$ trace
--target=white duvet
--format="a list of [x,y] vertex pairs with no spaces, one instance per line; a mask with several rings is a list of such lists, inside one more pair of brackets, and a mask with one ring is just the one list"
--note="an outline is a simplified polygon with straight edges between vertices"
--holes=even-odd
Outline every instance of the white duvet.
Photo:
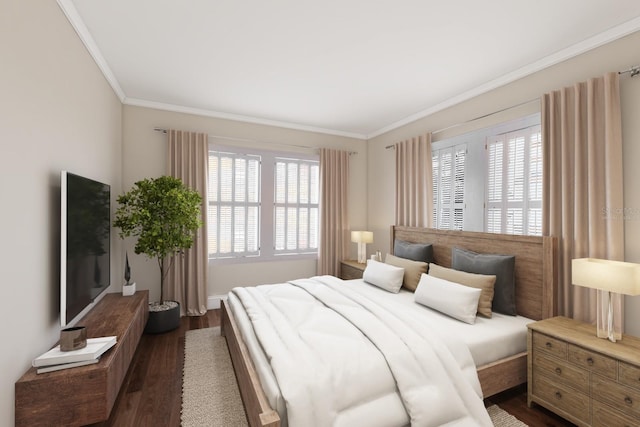
[[331,276],[322,276],[278,285],[266,285],[250,288],[237,288],[232,291],[241,302],[252,323],[256,335],[270,363],[286,405],[289,426],[434,426],[492,426],[483,403],[475,366],[466,346],[451,340],[444,341],[426,325],[416,320],[406,312],[390,311],[366,296],[353,291],[341,280]]

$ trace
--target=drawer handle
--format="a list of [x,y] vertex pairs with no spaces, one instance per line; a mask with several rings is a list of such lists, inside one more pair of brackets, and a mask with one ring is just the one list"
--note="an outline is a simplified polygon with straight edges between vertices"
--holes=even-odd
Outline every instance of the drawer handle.
[[562,397],[562,395],[560,391],[556,391],[555,393],[555,397],[558,399],[561,399]]
[[629,396],[625,397],[624,401],[627,405],[631,405],[633,404],[633,400],[629,397],[627,397]]
[[553,346],[551,342],[546,342],[545,344],[546,348],[550,349]]
[[559,376],[562,372],[562,369],[560,367],[557,367],[556,366],[555,371]]
[[588,365],[591,366],[593,366],[594,362],[594,359],[590,357],[588,359],[587,357],[587,361],[586,359]]

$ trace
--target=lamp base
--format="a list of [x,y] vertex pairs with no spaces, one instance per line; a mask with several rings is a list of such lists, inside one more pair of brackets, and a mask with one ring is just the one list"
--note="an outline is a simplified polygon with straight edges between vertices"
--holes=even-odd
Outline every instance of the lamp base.
[[622,295],[607,291],[597,290],[597,311],[596,315],[597,325],[597,336],[615,342],[622,340],[621,315],[620,311],[615,308],[621,307]]
[[358,263],[363,264],[367,263],[366,262],[366,244],[364,243],[358,243]]

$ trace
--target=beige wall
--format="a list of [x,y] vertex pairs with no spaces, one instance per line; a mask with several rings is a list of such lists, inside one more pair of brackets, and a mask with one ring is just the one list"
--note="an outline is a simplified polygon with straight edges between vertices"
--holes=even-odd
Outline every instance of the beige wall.
[[[2,205],[0,212],[3,304],[0,314],[0,426],[9,426],[14,424],[14,383],[29,367],[33,358],[52,347],[59,338],[59,202],[60,170],[67,170],[111,184],[116,193],[121,187],[121,104],[55,2],[48,0],[4,1],[0,4],[0,122],[2,149],[0,160],[0,198]],[[111,275],[122,275],[120,239],[114,239],[112,253],[118,255],[112,262]]]
[[[350,156],[349,220],[353,227],[366,227],[366,169],[367,159],[366,142],[362,140],[228,120],[126,105],[123,116],[123,185],[126,191],[138,180],[147,177],[156,177],[166,173],[166,135],[152,130],[157,127],[203,132],[213,136],[250,140],[256,142],[242,142],[215,138],[220,142],[230,145],[255,146],[259,148],[298,151],[290,145],[343,149],[358,153]],[[210,265],[209,273],[208,296],[225,295],[232,287],[268,283],[276,283],[291,279],[316,275],[315,261],[301,260],[263,263],[239,264]],[[152,299],[159,299],[159,273],[157,265],[141,255],[129,255],[133,278],[141,289],[150,289]],[[131,254],[133,242],[128,240],[127,247]],[[356,250],[353,243],[353,257]]]
[[[368,189],[370,195],[368,201],[368,224],[375,234],[374,238],[379,250],[389,250],[389,227],[394,221],[394,183],[393,150],[385,150],[385,146],[414,135],[427,131],[434,131],[537,98],[543,93],[616,70],[623,70],[640,63],[640,54],[637,47],[640,43],[640,31],[617,41],[601,47],[465,102],[369,140]],[[625,220],[625,238],[626,260],[640,263],[640,189],[636,186],[640,179],[640,168],[636,165],[640,159],[640,122],[637,117],[640,110],[640,77],[631,78],[627,75],[621,78],[625,192],[624,207],[633,214]],[[524,115],[532,111],[532,105],[526,105],[515,111],[508,111],[437,135],[434,140],[463,133],[472,129],[508,120],[520,114]],[[640,297],[626,297],[626,318],[627,332],[640,336]]]

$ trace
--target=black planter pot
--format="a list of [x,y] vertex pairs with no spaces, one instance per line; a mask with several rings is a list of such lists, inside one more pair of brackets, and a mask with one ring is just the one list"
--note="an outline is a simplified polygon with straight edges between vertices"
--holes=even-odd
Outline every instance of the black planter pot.
[[149,317],[144,332],[150,334],[155,334],[167,332],[175,329],[180,326],[180,304],[174,301],[170,302],[175,302],[176,306],[159,311],[155,311],[149,310]]

